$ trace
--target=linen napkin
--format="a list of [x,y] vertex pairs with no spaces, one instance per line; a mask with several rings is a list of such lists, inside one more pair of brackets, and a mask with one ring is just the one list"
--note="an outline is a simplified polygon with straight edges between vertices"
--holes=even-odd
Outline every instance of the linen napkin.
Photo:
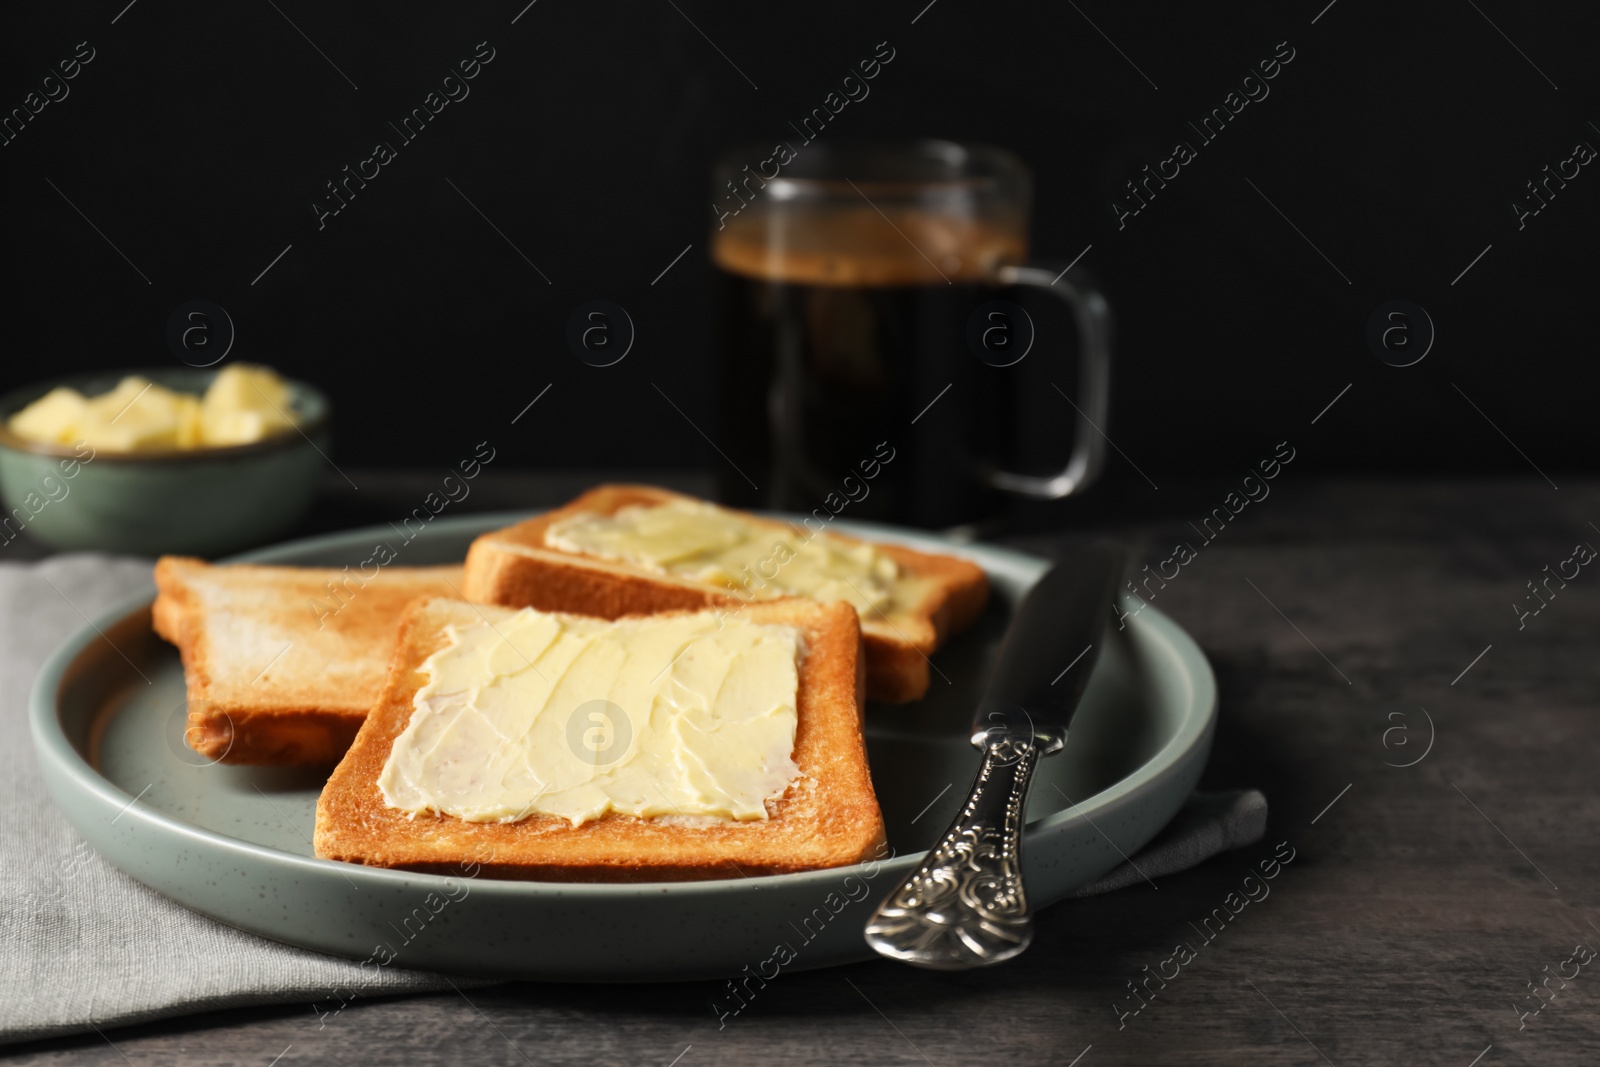
[[[81,841],[48,796],[34,759],[27,717],[28,695],[40,666],[57,645],[108,607],[151,583],[149,561],[70,553],[32,564],[0,562],[0,726],[11,764],[0,783],[0,1045],[231,1007],[316,1000],[339,988],[366,997],[432,991],[486,982],[393,968],[362,968],[358,963],[265,940],[189,911],[113,868]],[[1265,831],[1266,798],[1253,791],[1195,796],[1159,837],[1130,861],[1075,895],[1107,892],[1193,866],[1218,852],[1256,842]]]

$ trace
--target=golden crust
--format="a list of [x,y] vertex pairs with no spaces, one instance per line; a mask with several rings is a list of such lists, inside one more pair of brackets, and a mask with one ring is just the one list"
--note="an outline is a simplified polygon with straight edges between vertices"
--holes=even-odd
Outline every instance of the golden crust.
[[[385,568],[356,587],[344,570],[250,565],[213,565],[197,559],[162,556],[154,570],[158,594],[151,613],[155,632],[178,647],[185,671],[188,703],[187,744],[213,761],[235,764],[294,765],[333,763],[347,750],[382,686],[395,636],[395,620],[406,604],[419,595],[451,595],[464,579],[460,567]],[[262,650],[253,662],[240,668],[241,633],[218,616],[231,612],[248,619],[254,632],[267,628],[281,636],[279,645]],[[336,605],[326,589],[329,582],[346,583],[346,606],[320,616],[311,604]],[[208,605],[227,605],[226,613]],[[305,661],[293,651],[300,645]],[[271,660],[281,648],[285,656]]]
[[[478,602],[616,618],[625,615],[762,603],[744,600],[718,586],[669,576],[624,564],[551,548],[543,542],[550,524],[576,513],[610,514],[629,505],[655,505],[691,497],[648,486],[604,485],[588,491],[560,509],[475,539],[468,552],[463,596]],[[983,569],[965,559],[923,552],[893,544],[871,542],[909,575],[925,582],[924,594],[910,610],[860,620],[866,647],[866,694],[871,699],[897,703],[919,699],[928,690],[930,670],[927,656],[977,619],[987,601],[988,583]],[[793,528],[782,522],[746,515],[748,521],[790,533]],[[829,534],[843,540],[858,540],[842,534]]]
[[406,609],[384,692],[320,795],[313,846],[319,857],[376,866],[526,880],[614,882],[704,880],[802,871],[847,865],[871,858],[884,840],[884,825],[872,786],[862,731],[862,661],[859,619],[850,606],[791,599],[752,604],[743,614],[753,622],[790,624],[804,630],[808,650],[800,664],[794,761],[803,773],[772,806],[768,820],[689,826],[610,813],[574,828],[564,818],[536,815],[514,823],[476,823],[427,812],[414,816],[386,805],[376,782],[395,741],[411,719],[414,694],[425,681],[420,664],[444,643],[443,626],[509,617],[515,609],[473,605],[457,600],[423,597]]

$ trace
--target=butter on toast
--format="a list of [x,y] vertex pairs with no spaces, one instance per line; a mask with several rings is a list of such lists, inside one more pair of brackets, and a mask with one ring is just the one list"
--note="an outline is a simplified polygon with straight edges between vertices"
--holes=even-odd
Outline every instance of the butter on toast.
[[[548,545],[545,535],[552,525],[583,513],[609,516],[628,506],[649,507],[675,502],[705,503],[677,493],[649,486],[604,485],[588,491],[560,509],[476,538],[468,552],[463,596],[477,602],[616,618],[624,615],[758,604],[762,600],[716,583],[678,576],[659,570]],[[929,655],[977,618],[986,603],[989,582],[982,568],[967,560],[873,540],[868,544],[897,565],[911,593],[908,602],[892,604],[890,611],[862,609],[861,622],[866,651],[866,694],[870,699],[899,703],[918,699],[926,693],[930,679]],[[853,546],[863,543],[859,539],[742,513],[733,512],[753,526],[804,539],[822,535]],[[774,585],[782,586],[782,568],[778,565]]]
[[152,613],[155,631],[179,648],[187,681],[188,717],[185,738],[191,748],[214,761],[236,764],[296,765],[334,762],[344,753],[381,690],[403,607],[419,595],[453,596],[463,581],[461,566],[377,568],[370,578],[358,570],[251,565],[216,565],[185,557],[162,557],[154,568],[158,593]]
[[537,813],[515,821],[470,821],[426,809],[414,814],[388,804],[379,783],[392,749],[412,719],[418,691],[429,681],[423,662],[452,641],[445,628],[488,624],[498,632],[519,610],[430,597],[407,608],[384,690],[346,755],[329,778],[318,803],[313,847],[319,857],[377,866],[448,874],[472,863],[491,877],[532,880],[630,882],[720,879],[836,867],[871,859],[884,839],[884,825],[871,782],[862,730],[862,656],[858,616],[848,604],[786,599],[751,605],[740,617],[754,623],[791,626],[800,632],[804,653],[798,658],[793,761],[799,772],[779,797],[766,802],[767,818],[745,820],[636,817],[609,811],[576,826],[561,816]]

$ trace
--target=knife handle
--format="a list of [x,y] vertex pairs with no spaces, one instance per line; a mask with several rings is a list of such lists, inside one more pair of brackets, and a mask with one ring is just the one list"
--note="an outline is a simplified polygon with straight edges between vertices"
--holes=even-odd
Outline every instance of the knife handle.
[[1016,737],[997,730],[990,733],[983,746],[983,761],[965,804],[938,844],[927,853],[922,865],[881,904],[866,926],[866,940],[880,954],[930,969],[959,970],[1001,962],[1026,950],[1034,932],[1022,880],[1021,844],[1027,788],[1041,751],[1041,743],[1028,736]]

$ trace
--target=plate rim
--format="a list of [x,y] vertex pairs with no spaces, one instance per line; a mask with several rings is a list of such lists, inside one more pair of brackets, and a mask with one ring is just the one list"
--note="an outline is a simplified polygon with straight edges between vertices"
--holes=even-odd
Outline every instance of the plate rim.
[[[63,641],[42,664],[29,694],[29,722],[36,757],[109,812],[132,818],[154,832],[184,838],[211,849],[283,865],[288,871],[336,872],[376,888],[439,888],[454,876],[346,863],[293,853],[201,827],[147,806],[138,808],[136,799],[92,765],[73,744],[60,724],[59,699],[68,669],[97,640],[111,641],[102,632],[151,607],[155,591],[153,579],[146,587],[118,601]],[[1136,769],[1098,792],[1027,825],[1024,843],[1054,834],[1073,820],[1092,817],[1158,787],[1162,776],[1208,739],[1217,717],[1218,697],[1215,674],[1195,639],[1162,611],[1149,605],[1134,618],[1149,616],[1147,638],[1156,641],[1170,661],[1183,667],[1188,707],[1175,733]],[[780,885],[800,889],[810,881],[822,885],[876,866],[878,875],[910,870],[927,852],[921,849],[856,864],[811,871],[694,881],[618,883],[551,882],[473,877],[474,893],[518,899],[552,895],[624,900],[665,894],[712,898]],[[842,520],[839,527],[888,541],[974,558],[971,547],[1018,570],[1042,574],[1050,560],[1006,546],[952,542],[930,532],[855,520]],[[386,537],[383,526],[365,526],[281,542],[222,558],[217,563],[273,563],[321,549],[342,548],[367,535]],[[541,509],[476,513],[448,518],[426,529],[484,532],[543,513]],[[56,792],[57,775],[46,774],[46,783],[70,824],[69,806]]]

